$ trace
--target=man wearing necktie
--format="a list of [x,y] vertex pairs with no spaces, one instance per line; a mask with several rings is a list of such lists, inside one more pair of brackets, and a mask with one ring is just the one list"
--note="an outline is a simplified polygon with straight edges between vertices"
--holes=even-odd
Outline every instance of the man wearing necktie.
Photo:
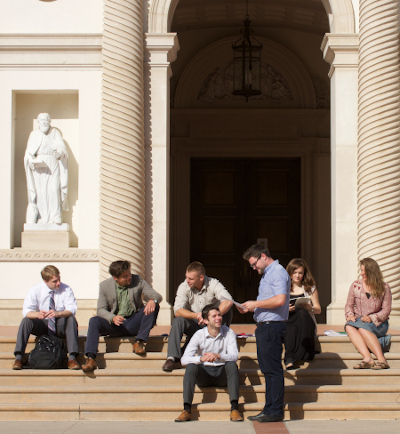
[[77,310],[77,303],[72,289],[67,285],[60,281],[60,272],[55,266],[47,265],[41,272],[43,281],[30,289],[24,301],[23,310],[23,319],[19,328],[16,345],[14,353],[16,358],[13,365],[14,370],[22,369],[23,362],[22,361],[30,334],[40,336],[45,334],[54,335],[62,338],[66,338],[69,356],[68,363],[68,368],[75,370],[80,369],[80,366],[76,359],[79,352],[78,347],[78,328],[76,320],[74,316]]
[[[146,355],[145,344],[148,339],[150,331],[156,321],[159,309],[159,304],[162,300],[161,295],[154,290],[149,284],[138,275],[131,273],[131,264],[127,261],[114,261],[109,268],[110,278],[100,283],[97,311],[97,316],[90,318],[85,350],[87,361],[82,367],[83,372],[91,372],[97,368],[96,358],[98,346],[99,336],[136,336],[133,348],[134,353],[142,356]],[[147,302],[144,307],[143,299]]]

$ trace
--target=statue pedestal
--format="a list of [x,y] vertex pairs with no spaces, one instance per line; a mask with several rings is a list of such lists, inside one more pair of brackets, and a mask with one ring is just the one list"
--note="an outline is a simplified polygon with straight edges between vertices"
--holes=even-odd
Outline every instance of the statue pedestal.
[[54,224],[43,225],[35,224],[24,224],[24,230],[21,235],[21,247],[24,248],[36,249],[55,248],[70,248],[69,231],[69,225],[65,223],[60,225]]

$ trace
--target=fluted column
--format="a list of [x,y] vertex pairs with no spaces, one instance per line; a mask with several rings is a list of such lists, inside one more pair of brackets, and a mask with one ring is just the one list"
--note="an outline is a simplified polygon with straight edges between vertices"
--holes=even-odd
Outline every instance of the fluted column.
[[143,77],[143,0],[104,0],[104,17],[102,75],[102,133],[100,183],[100,279],[108,278],[108,267],[111,262],[118,259],[125,259],[131,261],[133,270],[143,276],[145,259],[145,181]]
[[371,257],[377,261],[382,269],[385,281],[391,286],[394,300],[399,300],[400,296],[400,115],[400,86],[399,19],[399,0],[360,0],[359,112],[358,179],[358,258]]

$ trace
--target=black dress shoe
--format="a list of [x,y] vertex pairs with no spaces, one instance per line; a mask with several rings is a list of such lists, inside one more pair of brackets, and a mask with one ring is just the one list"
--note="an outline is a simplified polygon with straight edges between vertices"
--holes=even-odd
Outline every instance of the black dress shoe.
[[246,419],[253,421],[257,421],[259,417],[260,417],[265,414],[262,412],[259,413],[259,414],[252,416],[248,416],[248,418]]
[[255,420],[262,423],[265,422],[276,422],[283,421],[284,417],[283,416],[275,415],[262,414]]

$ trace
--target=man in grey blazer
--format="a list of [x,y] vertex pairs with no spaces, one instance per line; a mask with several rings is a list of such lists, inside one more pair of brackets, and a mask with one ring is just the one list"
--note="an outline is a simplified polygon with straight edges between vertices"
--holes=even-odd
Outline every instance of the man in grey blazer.
[[[131,273],[131,264],[127,261],[114,261],[108,269],[112,277],[100,283],[99,295],[97,309],[97,316],[90,319],[85,350],[87,361],[82,367],[83,372],[91,372],[97,368],[96,359],[99,336],[136,336],[136,340],[133,346],[133,351],[141,356],[146,354],[144,343],[148,340],[149,334],[156,321],[159,309],[159,304],[162,300],[161,295],[154,290],[150,285],[139,276]],[[142,298],[147,302],[145,307]]]

